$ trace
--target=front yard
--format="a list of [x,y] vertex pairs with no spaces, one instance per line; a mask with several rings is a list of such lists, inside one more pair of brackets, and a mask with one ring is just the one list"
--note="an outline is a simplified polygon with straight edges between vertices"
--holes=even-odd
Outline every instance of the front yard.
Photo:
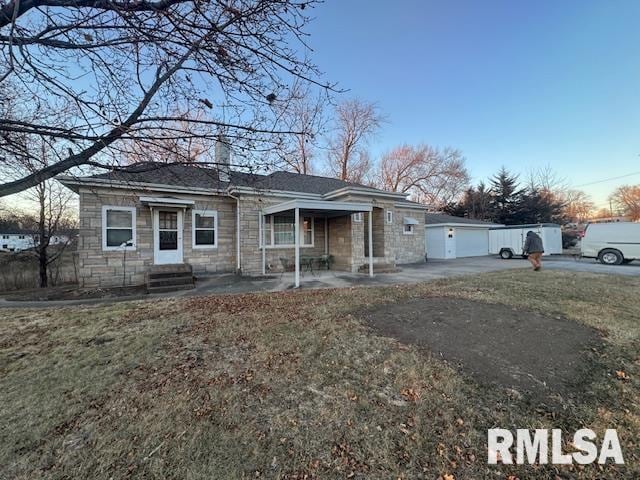
[[[640,388],[640,324],[640,278],[544,271],[539,274],[517,270],[438,281],[419,285],[222,296],[39,310],[0,310],[0,478],[212,478],[393,478],[460,479],[639,478]],[[585,425],[601,435],[605,428],[617,428],[626,466],[488,466],[485,435],[488,428],[561,428],[568,435]],[[505,356],[496,356],[496,375],[474,360],[472,345],[480,356],[484,344],[489,352],[512,340],[516,343]],[[558,356],[544,359],[537,371],[529,371],[548,331],[552,331]],[[522,362],[516,350],[530,338],[538,338],[540,346],[525,352],[532,362]],[[487,329],[457,323],[481,310]],[[503,342],[491,321],[495,316],[509,326]],[[499,375],[512,368],[537,382],[509,381],[518,375]],[[407,323],[392,329],[376,312]],[[426,331],[420,321],[438,326]]]

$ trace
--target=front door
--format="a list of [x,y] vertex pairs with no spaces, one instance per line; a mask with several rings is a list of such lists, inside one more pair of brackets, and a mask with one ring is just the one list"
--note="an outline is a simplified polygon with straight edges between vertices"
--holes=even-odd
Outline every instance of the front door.
[[180,210],[166,210],[160,209],[154,211],[154,264],[175,264],[183,262],[183,212]]

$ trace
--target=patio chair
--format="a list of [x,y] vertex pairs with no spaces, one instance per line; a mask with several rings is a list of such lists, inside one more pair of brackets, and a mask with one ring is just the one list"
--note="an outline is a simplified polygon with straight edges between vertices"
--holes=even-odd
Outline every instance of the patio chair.
[[324,254],[326,255],[321,255],[318,262],[320,266],[326,266],[326,270],[330,270],[332,264],[334,259],[332,255],[328,255]]
[[284,257],[280,257],[279,259],[282,266],[281,279],[285,272],[288,272],[290,267],[290,262],[288,258]]
[[301,274],[304,275],[304,271],[306,267],[307,271],[311,272],[312,276],[315,276],[314,269],[313,270],[314,257],[310,256],[301,256],[300,261]]

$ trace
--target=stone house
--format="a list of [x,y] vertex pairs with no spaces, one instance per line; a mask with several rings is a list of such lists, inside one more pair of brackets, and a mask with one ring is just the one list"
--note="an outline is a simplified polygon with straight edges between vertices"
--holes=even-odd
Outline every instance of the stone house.
[[424,261],[424,206],[407,200],[405,195],[330,178],[279,171],[268,175],[249,174],[225,169],[214,169],[195,164],[188,165],[144,162],[106,173],[85,177],[58,177],[62,183],[79,194],[80,227],[78,248],[80,285],[86,286],[144,285],[152,271],[168,272],[174,266],[187,266],[195,275],[234,272],[245,275],[262,275],[291,268],[299,286],[301,261],[331,259],[330,269],[373,274],[374,269]]

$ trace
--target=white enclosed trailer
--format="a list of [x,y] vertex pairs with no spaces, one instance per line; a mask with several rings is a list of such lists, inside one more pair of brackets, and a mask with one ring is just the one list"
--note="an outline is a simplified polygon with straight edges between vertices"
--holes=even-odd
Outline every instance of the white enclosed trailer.
[[544,250],[544,255],[558,254],[562,254],[562,235],[560,226],[558,224],[546,223],[540,224],[515,225],[491,228],[489,230],[489,254],[499,254],[503,259],[508,259],[514,256],[520,256],[527,257],[523,253],[523,247],[526,240],[527,232],[532,231],[538,234],[542,238]]

